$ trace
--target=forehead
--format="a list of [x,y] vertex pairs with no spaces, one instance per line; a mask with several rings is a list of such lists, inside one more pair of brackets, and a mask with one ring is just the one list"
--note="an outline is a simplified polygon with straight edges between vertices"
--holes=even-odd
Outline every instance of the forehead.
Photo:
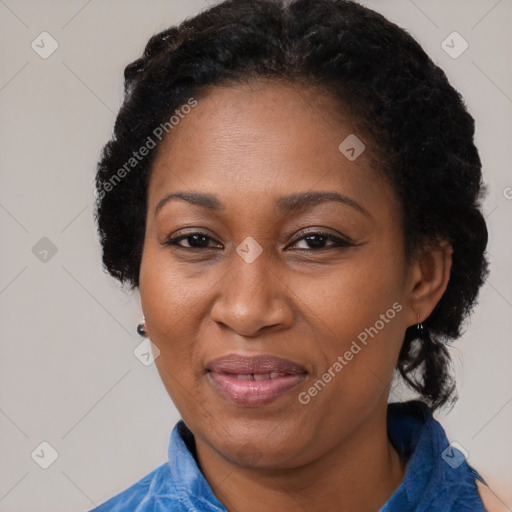
[[[155,203],[161,195],[177,190],[201,190],[223,196],[229,201],[250,197],[260,203],[267,197],[319,189],[335,189],[344,194],[382,196],[383,181],[371,166],[373,147],[360,131],[357,122],[351,118],[341,104],[318,87],[301,87],[278,83],[251,83],[210,88],[197,98],[198,105],[189,112],[161,143],[153,167],[149,193],[150,203]],[[354,159],[354,152],[345,153],[347,149],[362,153]]]

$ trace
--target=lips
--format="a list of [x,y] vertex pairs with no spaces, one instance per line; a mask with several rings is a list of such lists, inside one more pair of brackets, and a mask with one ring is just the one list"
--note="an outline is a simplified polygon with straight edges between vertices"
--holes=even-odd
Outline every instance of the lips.
[[231,402],[241,406],[258,406],[270,403],[297,387],[307,377],[307,372],[303,367],[292,361],[268,355],[250,356],[243,356],[232,354],[212,360],[207,366],[207,376],[214,389]]

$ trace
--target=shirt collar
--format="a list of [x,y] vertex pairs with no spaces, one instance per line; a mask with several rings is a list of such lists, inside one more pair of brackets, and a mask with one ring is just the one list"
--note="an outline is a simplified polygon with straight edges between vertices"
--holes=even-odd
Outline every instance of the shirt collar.
[[200,470],[195,457],[195,443],[194,436],[181,419],[174,428],[171,435],[168,452],[170,469],[174,491],[179,498],[185,510],[201,512],[205,511],[226,512],[226,509],[214,494],[210,486]]
[[424,403],[419,401],[412,401],[404,403],[393,403],[388,405],[387,427],[389,439],[401,457],[407,461],[406,472],[400,485],[380,512],[389,512],[397,510],[404,512],[418,512],[438,510],[463,510],[458,508],[459,504],[467,501],[469,506],[466,510],[480,510],[476,490],[475,478],[481,480],[480,475],[467,464],[461,452],[453,448],[449,448],[449,442],[441,425],[433,417],[431,409]]
[[[441,455],[449,444],[444,431],[440,424],[433,418],[431,410],[421,401],[411,401],[404,403],[393,403],[388,405],[387,426],[389,439],[403,459],[407,461],[406,472],[402,482],[380,512],[391,512],[397,510],[404,511],[451,510],[450,506],[458,500],[462,493],[467,493],[475,487],[474,478],[482,478],[464,462],[456,468],[451,467]],[[186,510],[226,512],[226,508],[220,503],[200,470],[196,460],[195,441],[193,435],[181,419],[172,431],[168,450],[170,471],[174,490]]]

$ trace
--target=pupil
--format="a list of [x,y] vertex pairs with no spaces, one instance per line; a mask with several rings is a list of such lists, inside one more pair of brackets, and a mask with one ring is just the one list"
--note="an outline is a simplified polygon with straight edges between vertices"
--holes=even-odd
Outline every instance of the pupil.
[[310,235],[306,237],[307,243],[311,246],[309,247],[318,248],[323,248],[325,243],[326,239],[324,236],[320,235]]
[[193,247],[203,247],[208,244],[207,243],[207,237],[203,235],[191,235],[189,238],[189,244]]

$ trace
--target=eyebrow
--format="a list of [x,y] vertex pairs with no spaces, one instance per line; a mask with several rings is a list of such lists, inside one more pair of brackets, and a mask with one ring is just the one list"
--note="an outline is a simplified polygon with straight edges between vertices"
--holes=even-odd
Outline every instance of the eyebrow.
[[[302,212],[318,204],[329,202],[337,202],[351,207],[365,215],[371,217],[370,213],[358,203],[349,197],[336,192],[326,191],[315,191],[295,194],[279,197],[275,204],[277,210],[284,213],[298,212]],[[224,210],[224,206],[214,195],[195,192],[186,193],[184,192],[175,192],[167,195],[160,200],[155,209],[155,216],[168,203],[174,200],[184,201],[208,210],[215,211],[219,211]]]
[[371,216],[369,212],[354,200],[347,196],[336,192],[326,191],[317,191],[313,192],[307,192],[280,197],[276,202],[277,209],[283,212],[301,212],[315,205],[327,202],[338,202],[353,208],[367,216]]

